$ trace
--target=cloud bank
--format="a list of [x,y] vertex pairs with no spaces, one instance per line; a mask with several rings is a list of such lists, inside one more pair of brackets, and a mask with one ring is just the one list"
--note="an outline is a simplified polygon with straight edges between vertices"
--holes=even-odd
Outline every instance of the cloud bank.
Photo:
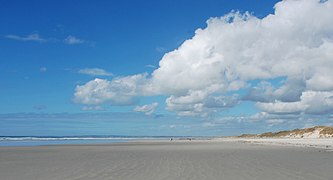
[[[275,12],[260,19],[248,12],[244,13],[232,12],[221,17],[210,18],[207,22],[207,27],[203,29],[197,29],[194,36],[186,41],[178,48],[165,54],[159,63],[159,67],[150,74],[145,73],[122,77],[116,77],[111,80],[103,79],[95,79],[84,84],[76,87],[74,97],[75,102],[83,104],[98,104],[107,103],[115,105],[120,104],[134,104],[136,97],[147,96],[166,95],[166,109],[173,111],[180,115],[198,115],[203,116],[236,106],[242,101],[252,101],[265,114],[331,114],[333,109],[333,15],[333,1],[305,0],[284,0],[274,6]],[[278,87],[270,82],[278,77],[285,80]],[[243,98],[238,94],[243,90],[248,90],[247,94]],[[253,85],[252,81],[260,81]]]

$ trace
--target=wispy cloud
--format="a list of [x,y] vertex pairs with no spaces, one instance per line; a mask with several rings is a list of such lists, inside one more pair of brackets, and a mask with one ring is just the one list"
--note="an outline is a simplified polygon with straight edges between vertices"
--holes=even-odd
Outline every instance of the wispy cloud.
[[101,106],[83,106],[81,109],[84,111],[101,111],[105,109]]
[[65,43],[70,45],[81,44],[85,43],[87,41],[78,38],[74,36],[70,35],[68,36],[66,36],[68,37],[64,39],[64,41]]
[[159,104],[155,102],[151,104],[147,104],[142,106],[136,106],[134,109],[134,111],[139,112],[145,113],[146,115],[150,115],[154,113]]
[[40,69],[40,73],[41,71],[42,73],[47,71],[47,68],[45,67],[41,67]]
[[144,67],[156,69],[156,66],[149,64]]
[[35,108],[33,109],[40,111],[47,109],[47,106],[45,105],[36,105],[32,107]]
[[15,34],[6,35],[5,38],[12,39],[12,40],[25,41],[29,41],[42,42],[46,42],[47,40],[43,38],[38,34],[36,33],[32,33],[34,34],[30,34],[25,36],[13,35]]
[[156,51],[162,53],[166,53],[167,51],[167,49],[163,47],[159,47],[155,48]]
[[113,76],[113,74],[112,73],[107,71],[103,69],[97,68],[83,68],[85,69],[80,69],[78,72],[78,73],[83,74],[94,76]]
[[20,41],[25,41],[40,42],[46,42],[57,43],[61,42],[70,45],[75,45],[87,43],[88,44],[93,45],[93,43],[87,41],[71,35],[69,35],[65,38],[60,38],[50,37],[46,38],[42,37],[37,33],[34,33],[24,36],[12,34],[11,34],[4,36],[4,37],[8,39]]

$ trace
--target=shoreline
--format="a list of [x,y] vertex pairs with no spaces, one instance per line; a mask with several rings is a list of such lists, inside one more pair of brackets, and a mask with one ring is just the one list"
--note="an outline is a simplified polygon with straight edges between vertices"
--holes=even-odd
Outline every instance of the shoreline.
[[[261,145],[286,146],[295,147],[308,147],[312,148],[325,149],[333,152],[333,138],[250,138],[228,137],[213,137],[211,138],[197,138],[186,139],[180,138],[178,139],[176,138],[171,141],[168,139],[134,139],[130,140],[126,139],[118,141],[103,141],[95,140],[97,141],[92,140],[80,141],[70,141],[66,140],[61,142],[53,141],[28,141],[32,143],[25,144],[26,141],[6,141],[9,142],[9,145],[0,145],[0,147],[23,147],[56,146],[92,146],[125,144],[131,145],[132,144],[141,144],[162,143],[166,143],[170,144],[175,143],[188,143],[193,142],[200,143],[223,142],[232,142],[252,144]],[[10,143],[14,143],[14,145],[10,145]],[[39,145],[38,142],[43,142]]]

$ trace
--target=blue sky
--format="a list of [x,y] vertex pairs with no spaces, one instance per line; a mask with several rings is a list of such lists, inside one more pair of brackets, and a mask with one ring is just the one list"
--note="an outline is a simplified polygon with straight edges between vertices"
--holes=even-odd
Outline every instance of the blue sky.
[[[1,97],[0,106],[0,135],[61,135],[110,134],[135,135],[225,135],[308,126],[315,124],[332,124],[331,84],[330,72],[324,68],[332,67],[332,55],[328,53],[331,47],[333,38],[329,10],[331,1],[320,3],[288,0],[273,7],[278,1],[241,0],[233,1],[222,0],[194,1],[187,0],[177,1],[68,1],[1,1],[0,12],[0,48]],[[301,14],[318,13],[317,17],[324,17],[322,21],[313,25],[302,21]],[[292,52],[286,48],[300,50],[302,47],[311,48],[308,54]],[[324,107],[313,108],[319,103],[324,104]],[[312,38],[308,38],[307,34],[315,34]],[[275,47],[279,44],[285,48]],[[315,67],[310,71],[309,67]]]

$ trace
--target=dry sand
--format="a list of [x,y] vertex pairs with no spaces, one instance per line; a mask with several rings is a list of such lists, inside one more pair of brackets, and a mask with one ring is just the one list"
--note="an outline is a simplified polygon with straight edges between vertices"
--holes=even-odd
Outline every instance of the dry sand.
[[110,179],[117,180],[153,180],[168,179],[181,180],[185,179],[192,180],[268,180],[333,180],[333,152],[328,152],[323,149],[276,146],[266,146],[236,142],[226,142],[206,141],[202,142],[192,141],[193,142],[186,141],[182,142],[158,142],[128,143],[108,145],[65,145],[30,147],[0,147],[0,180],[106,180]]
[[215,141],[234,142],[242,142],[254,144],[270,145],[287,146],[306,147],[310,147],[324,149],[327,151],[333,151],[333,138],[282,138],[216,138]]

